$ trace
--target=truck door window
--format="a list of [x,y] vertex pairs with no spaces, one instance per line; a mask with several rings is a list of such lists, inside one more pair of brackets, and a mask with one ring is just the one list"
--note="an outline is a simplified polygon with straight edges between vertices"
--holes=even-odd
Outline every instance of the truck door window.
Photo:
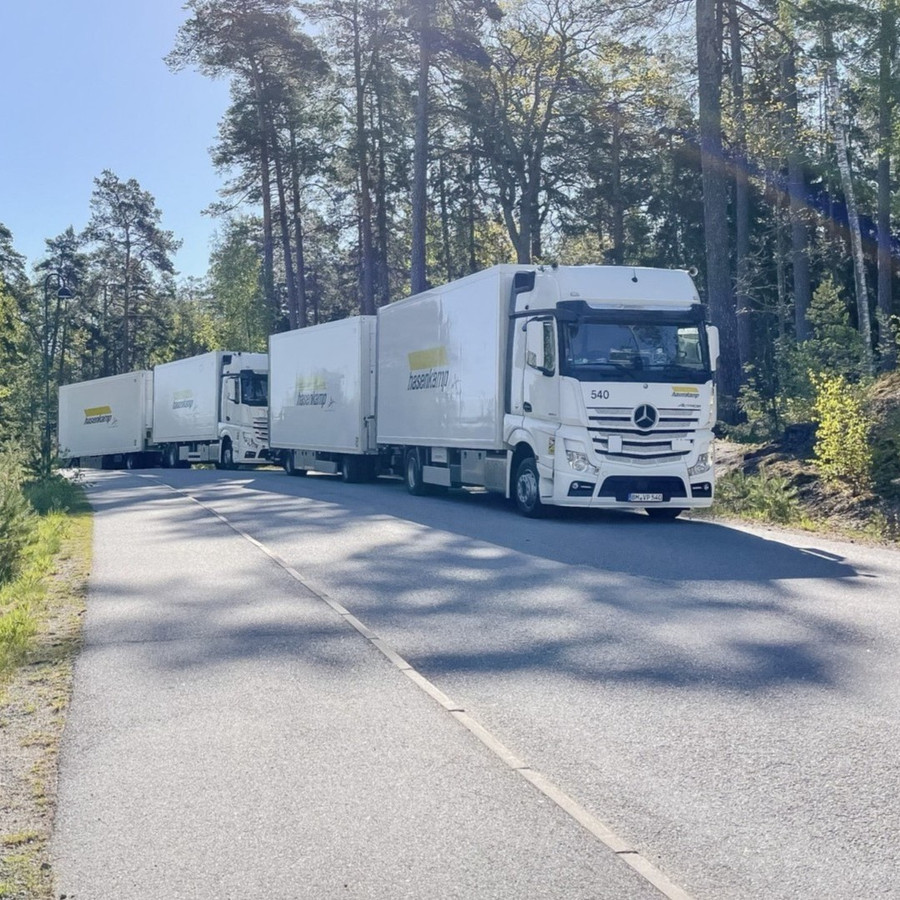
[[243,370],[240,374],[240,394],[243,404],[250,406],[267,406],[268,400],[268,376],[263,373],[254,372],[250,370]]
[[556,360],[556,343],[553,322],[549,320],[532,319],[525,324],[526,338],[526,364],[548,376],[555,374]]

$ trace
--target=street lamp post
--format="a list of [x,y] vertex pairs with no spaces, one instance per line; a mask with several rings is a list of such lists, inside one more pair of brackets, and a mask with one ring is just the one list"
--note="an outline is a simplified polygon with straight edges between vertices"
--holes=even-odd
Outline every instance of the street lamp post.
[[57,285],[57,311],[61,301],[73,299],[74,294],[66,285],[64,277],[61,273],[55,271],[47,274],[44,280],[43,291],[43,377],[45,394],[44,399],[44,425],[41,446],[41,468],[43,476],[49,476],[51,469],[51,378],[50,374],[53,349],[51,342],[49,289],[50,281],[55,278]]

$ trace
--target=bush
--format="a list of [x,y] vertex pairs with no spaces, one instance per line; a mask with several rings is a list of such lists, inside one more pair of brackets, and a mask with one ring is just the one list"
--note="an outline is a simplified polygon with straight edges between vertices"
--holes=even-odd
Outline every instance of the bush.
[[21,461],[16,454],[4,450],[0,455],[0,585],[8,581],[17,573],[22,553],[32,540],[35,532],[36,517],[23,491],[23,470]]
[[796,490],[787,479],[781,476],[747,475],[739,471],[730,473],[718,481],[716,499],[717,511],[786,524],[798,518],[799,508]]
[[819,470],[824,480],[831,483],[842,482],[856,492],[868,490],[872,483],[872,453],[869,437],[872,423],[864,408],[862,388],[848,382],[843,375],[809,373],[816,392],[813,414],[818,425],[814,452]]

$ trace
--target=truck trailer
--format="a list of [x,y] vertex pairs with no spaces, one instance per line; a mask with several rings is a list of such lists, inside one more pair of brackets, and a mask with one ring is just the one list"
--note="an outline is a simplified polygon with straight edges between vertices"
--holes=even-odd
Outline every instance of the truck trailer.
[[121,466],[135,468],[158,464],[158,455],[151,450],[152,400],[152,372],[143,370],[63,386],[59,388],[58,444],[60,457],[76,467],[84,459],[99,457],[106,466]]
[[358,316],[307,328],[275,334],[269,337],[270,456],[281,463],[289,474],[303,474],[308,470],[341,474],[346,481],[362,480],[375,474],[378,451],[375,439],[375,316]]
[[[300,403],[314,408],[271,423],[285,468],[340,471],[349,479],[372,473],[400,475],[412,495],[448,487],[479,486],[511,497],[523,515],[538,516],[549,506],[644,509],[654,518],[674,518],[685,509],[711,505],[714,491],[713,430],[716,419],[715,369],[718,356],[718,331],[711,325],[688,272],[607,266],[556,267],[500,265],[380,308],[375,323],[375,443],[371,444],[372,421],[368,412],[358,415],[353,447],[328,441],[321,427],[325,412],[314,404],[330,396],[328,365],[342,384],[359,378],[372,366],[356,345],[334,342],[318,369],[298,363],[295,380],[278,374],[281,403],[292,386]],[[269,350],[277,360],[279,341],[302,341],[311,348],[329,326],[315,326],[273,343]],[[371,328],[357,318],[340,327],[350,330]],[[360,369],[349,379],[342,373],[355,362]],[[363,460],[355,470],[343,461],[354,457]]]
[[151,371],[138,371],[59,387],[59,456],[74,462],[99,457],[102,467],[187,466],[195,462],[212,462],[227,469],[239,464],[259,465],[268,462],[268,361],[265,353],[215,351],[157,366]]

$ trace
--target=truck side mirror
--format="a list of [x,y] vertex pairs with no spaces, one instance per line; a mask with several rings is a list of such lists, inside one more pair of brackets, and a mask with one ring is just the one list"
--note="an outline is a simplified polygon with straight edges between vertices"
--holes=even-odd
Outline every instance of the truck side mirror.
[[710,325],[706,327],[710,360],[710,367],[712,371],[716,371],[717,367],[717,363],[720,355],[720,346],[719,331],[716,326]]
[[547,376],[555,375],[555,347],[553,321],[532,319],[527,322],[525,327],[526,335],[526,364]]

